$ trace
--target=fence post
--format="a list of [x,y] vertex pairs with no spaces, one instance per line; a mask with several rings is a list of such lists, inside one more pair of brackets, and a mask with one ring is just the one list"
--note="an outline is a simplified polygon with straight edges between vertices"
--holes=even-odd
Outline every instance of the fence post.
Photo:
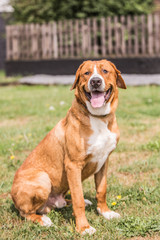
[[19,46],[18,39],[19,35],[18,32],[19,34],[18,30],[18,26],[16,24],[14,27],[13,25],[12,32],[13,39],[12,42],[13,42],[12,49],[13,54],[12,57],[13,55],[13,60],[18,60],[19,56]]
[[53,22],[53,55],[55,59],[58,58],[58,45],[57,30],[57,26],[56,22]]
[[97,37],[97,18],[93,18],[93,42],[94,56],[97,57],[98,56],[98,52]]
[[122,56],[125,56],[126,54],[126,48],[125,33],[125,16],[121,16],[120,18],[121,26],[121,52]]
[[12,53],[11,49],[12,45],[11,32],[11,26],[6,26],[6,54],[7,60],[11,60],[12,58]]
[[160,55],[160,14],[155,14],[154,17],[155,33],[154,37],[155,41],[155,51],[156,55]]
[[152,15],[150,15],[152,14],[148,15],[148,20],[147,24],[148,30],[148,52],[151,56],[153,53],[153,24]]
[[103,18],[105,17],[101,18],[101,52],[102,56],[105,56],[106,54],[106,38],[105,29],[106,31],[105,24],[105,18]]
[[107,21],[108,25],[107,27],[108,33],[108,51],[109,55],[112,55],[112,24],[111,17],[107,17]]

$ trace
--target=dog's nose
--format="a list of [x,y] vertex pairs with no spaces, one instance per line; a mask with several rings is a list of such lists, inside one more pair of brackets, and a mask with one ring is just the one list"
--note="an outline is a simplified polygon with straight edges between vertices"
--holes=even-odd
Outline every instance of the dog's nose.
[[93,77],[90,81],[90,83],[93,88],[97,88],[102,84],[102,80],[101,79],[97,77]]

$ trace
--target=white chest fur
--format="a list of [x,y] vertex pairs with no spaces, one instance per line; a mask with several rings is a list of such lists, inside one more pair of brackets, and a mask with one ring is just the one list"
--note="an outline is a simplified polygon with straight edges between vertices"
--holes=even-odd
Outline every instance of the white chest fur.
[[92,154],[92,157],[91,162],[97,163],[97,168],[95,173],[97,173],[101,168],[105,162],[110,152],[113,151],[116,147],[116,142],[117,144],[116,138],[116,134],[111,132],[108,128],[108,122],[106,123],[104,122],[100,119],[91,116],[90,118],[90,122],[93,133],[90,137],[88,142],[89,146],[87,153],[90,154]]

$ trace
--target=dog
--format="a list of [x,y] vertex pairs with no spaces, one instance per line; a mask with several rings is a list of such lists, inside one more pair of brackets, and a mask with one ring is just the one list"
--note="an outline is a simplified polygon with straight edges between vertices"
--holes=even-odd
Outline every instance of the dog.
[[82,63],[79,67],[76,73],[76,77],[71,90],[75,89],[75,97],[71,107],[67,113],[66,117],[59,122],[47,135],[31,153],[17,171],[14,178],[11,193],[15,206],[19,211],[21,216],[31,221],[40,223],[43,226],[51,226],[52,222],[46,215],[51,209],[64,207],[66,204],[65,195],[70,189],[73,208],[73,212],[76,222],[76,230],[82,234],[93,234],[96,230],[89,224],[85,215],[85,204],[82,186],[82,181],[94,174],[97,204],[97,210],[100,215],[107,219],[116,218],[120,217],[120,215],[108,209],[106,202],[106,191],[107,183],[106,178],[109,154],[116,148],[120,135],[116,120],[115,112],[118,104],[118,87],[126,90],[126,86],[120,72],[112,62],[106,60],[94,61],[89,60]]

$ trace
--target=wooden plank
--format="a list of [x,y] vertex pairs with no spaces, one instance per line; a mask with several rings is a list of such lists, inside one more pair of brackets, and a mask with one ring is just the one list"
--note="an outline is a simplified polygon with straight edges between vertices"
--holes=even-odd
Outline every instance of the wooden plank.
[[30,23],[31,38],[31,58],[33,59],[37,59],[37,55],[36,55],[38,50],[37,39],[36,31],[35,26],[36,25],[32,23],[31,25]]
[[70,57],[72,57],[73,59],[74,55],[74,48],[73,33],[73,20],[69,20],[69,36],[70,40],[69,38],[70,51],[70,55],[69,53]]
[[12,42],[11,35],[11,26],[6,26],[6,56],[7,60],[11,60],[12,58],[12,50],[11,45],[12,47],[12,43],[11,40]]
[[148,51],[149,55],[152,55],[153,53],[153,21],[151,13],[150,15],[148,15],[147,27],[148,29]]
[[128,39],[128,51],[127,52],[129,56],[132,54],[132,38],[131,27],[132,29],[131,17],[129,14],[127,17],[127,25]]
[[41,26],[42,40],[42,44],[41,49],[42,47],[42,59],[45,59],[46,55],[46,47],[45,43],[46,45],[45,36],[45,24],[42,24]]
[[63,56],[63,34],[62,30],[63,32],[62,27],[62,21],[58,21],[58,30],[57,28],[58,36],[58,54],[59,52],[58,56],[61,57]]
[[85,35],[84,30],[84,21],[82,18],[80,21],[80,42],[81,46],[80,44],[80,50],[81,56],[84,56],[85,54],[85,38],[84,33]]
[[115,37],[114,35],[115,39],[115,46],[114,47],[115,51],[115,55],[118,56],[119,56],[119,45],[120,41],[118,27],[118,17],[116,16],[114,16],[114,33]]
[[144,15],[143,14],[140,18],[141,22],[141,34],[140,32],[141,40],[141,49],[143,56],[146,54],[146,24],[145,20],[146,20]]
[[105,23],[105,18],[103,18],[105,17],[101,18],[101,29],[100,27],[101,31],[101,52],[102,56],[104,56],[105,58],[106,54],[106,37],[105,28],[106,30]]
[[91,20],[89,17],[87,20],[87,31],[88,35],[87,44],[88,42],[87,51],[87,55],[90,56],[91,56]]
[[126,48],[125,33],[125,16],[120,16],[120,20],[121,28],[120,26],[121,38],[121,42],[120,40],[121,48],[121,55],[124,56],[126,55]]
[[42,47],[41,45],[42,51],[42,59],[50,59],[52,57],[51,48],[52,43],[51,40],[51,28],[49,24],[42,24],[41,29],[42,27]]
[[111,57],[113,49],[112,42],[112,24],[111,17],[107,17],[107,22],[108,36],[108,53]]
[[98,55],[98,51],[97,36],[97,19],[95,18],[93,18],[92,22],[93,20],[93,43],[94,57],[97,57]]
[[57,26],[56,22],[53,22],[52,28],[53,30],[53,56],[55,59],[58,58],[58,43],[57,30]]
[[80,34],[79,28],[80,20],[76,19],[75,22],[75,37],[76,51],[76,56],[79,57],[80,57],[80,36],[79,32]]
[[69,42],[68,35],[68,22],[69,21],[65,20],[63,22],[63,34],[64,48],[64,56],[67,57],[69,56],[69,52],[68,43]]
[[18,39],[19,35],[18,37],[18,26],[14,25],[13,28],[12,32],[13,36],[13,46],[12,51],[13,49],[13,55],[12,59],[14,60],[18,60],[19,56],[18,45],[19,47]]
[[135,56],[138,56],[139,54],[139,27],[138,20],[138,16],[135,15],[134,18],[134,52]]
[[158,55],[156,56],[160,55],[160,14],[156,13],[154,16],[154,20],[155,32],[154,39],[155,51],[155,55]]
[[24,58],[25,60],[29,60],[30,56],[30,33],[29,24],[25,24],[24,31],[25,29],[24,36],[24,45],[25,43],[24,51],[25,49],[24,54]]
[[18,29],[19,33],[19,59],[21,60],[23,57],[23,25],[19,25],[19,31]]

